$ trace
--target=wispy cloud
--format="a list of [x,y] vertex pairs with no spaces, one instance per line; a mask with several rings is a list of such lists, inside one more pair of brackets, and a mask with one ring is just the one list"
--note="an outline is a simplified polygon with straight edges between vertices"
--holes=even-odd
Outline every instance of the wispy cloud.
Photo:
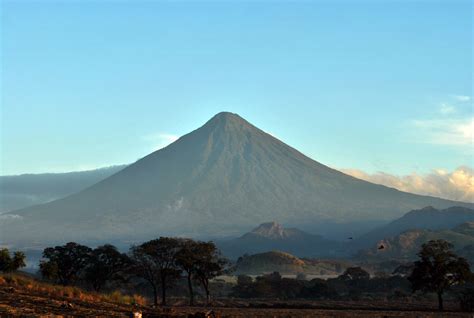
[[461,95],[451,95],[446,97],[447,102],[445,101],[439,104],[437,111],[427,114],[425,118],[421,118],[410,120],[408,133],[411,142],[466,147],[464,146],[472,147],[474,140],[474,118],[471,106],[465,103],[471,100],[471,96]]
[[361,170],[355,169],[341,169],[342,172],[367,181],[395,188],[404,191],[424,195],[429,195],[459,201],[474,202],[474,172],[472,168],[461,166],[451,172],[441,169],[434,170],[430,173],[426,174],[421,174],[413,173],[409,175],[400,176],[379,172],[373,174],[369,174]]
[[180,137],[174,134],[164,133],[154,133],[152,134],[146,135],[142,137],[142,139],[152,144],[152,150],[155,151],[159,149],[163,148],[172,143],[178,139]]
[[412,124],[417,130],[415,136],[414,141],[428,143],[443,145],[459,145],[472,146],[474,139],[474,117],[463,119],[439,119],[417,120],[413,120]]
[[456,112],[456,108],[452,105],[446,103],[442,103],[439,109],[439,112],[444,115],[446,115],[451,114]]
[[456,101],[461,102],[467,102],[471,101],[471,96],[463,95],[453,95],[453,97]]

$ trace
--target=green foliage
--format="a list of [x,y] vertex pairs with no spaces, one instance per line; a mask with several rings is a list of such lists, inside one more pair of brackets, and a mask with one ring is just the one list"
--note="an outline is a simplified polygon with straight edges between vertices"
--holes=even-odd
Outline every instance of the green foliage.
[[181,242],[181,247],[176,256],[177,260],[177,264],[186,274],[187,281],[189,294],[190,305],[193,306],[194,304],[194,298],[193,279],[195,279],[196,271],[196,265],[198,261],[199,255],[199,243],[195,241],[188,239],[182,239]]
[[89,264],[92,249],[88,247],[72,242],[70,242],[63,246],[59,246],[46,248],[43,252],[43,259],[40,263],[40,272],[43,277],[59,283],[65,286],[74,284],[78,281],[86,268]]
[[442,240],[433,240],[423,244],[421,250],[418,254],[420,260],[415,262],[413,272],[408,278],[412,285],[413,291],[432,292],[436,293],[438,297],[439,309],[443,311],[443,294],[453,286],[459,284],[466,282],[471,276],[470,268],[468,262],[463,258],[459,257],[452,251],[453,245],[446,241]]
[[127,255],[119,252],[113,245],[105,244],[107,245],[100,246],[93,250],[90,255],[88,264],[85,270],[84,277],[85,281],[91,285],[95,291],[100,291],[108,282],[124,282],[126,279],[126,270],[130,267],[131,261]]
[[25,262],[26,258],[25,254],[21,251],[17,251],[13,253],[13,257],[11,257],[10,252],[7,248],[2,248],[4,249],[0,249],[0,272],[8,273],[11,272],[15,271],[26,266]]
[[209,281],[214,278],[225,273],[228,267],[229,263],[226,259],[222,257],[219,250],[213,242],[198,242],[196,252],[195,273],[196,277],[201,284],[205,291],[206,295],[206,300],[208,304],[210,300]]
[[310,299],[334,299],[338,297],[338,294],[336,290],[333,286],[329,285],[327,281],[319,278],[311,280],[306,286],[304,286],[300,293],[300,297]]
[[354,268],[336,278],[326,280],[317,278],[310,281],[286,278],[282,278],[278,272],[257,277],[254,281],[248,276],[241,275],[237,279],[237,285],[233,288],[232,297],[253,298],[306,299],[352,299],[357,298],[364,294],[391,296],[389,293],[402,294],[410,290],[410,284],[406,278],[399,276],[389,276],[370,278],[367,272],[359,268]]
[[173,284],[180,276],[181,270],[178,266],[177,261],[177,254],[181,246],[180,241],[175,238],[161,237],[158,239],[152,240],[131,248],[131,257],[133,264],[132,268],[136,276],[141,277],[149,283],[153,290],[155,306],[158,304],[158,295],[157,290],[159,285],[161,288],[162,305],[166,305],[166,294],[167,288]]
[[210,298],[209,291],[209,280],[224,273],[228,263],[226,259],[222,258],[219,251],[213,242],[208,242],[194,241],[189,239],[180,240],[180,248],[176,255],[177,265],[186,273],[190,298],[190,305],[193,305],[194,301],[194,297],[192,280],[198,280],[206,292],[206,298],[208,303]]

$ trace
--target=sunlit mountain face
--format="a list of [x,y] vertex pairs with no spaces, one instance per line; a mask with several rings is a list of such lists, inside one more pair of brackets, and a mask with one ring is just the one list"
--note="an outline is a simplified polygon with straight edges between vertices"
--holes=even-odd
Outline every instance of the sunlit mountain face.
[[453,205],[468,206],[473,204],[455,202],[432,197],[416,195],[360,180],[337,171],[307,157],[300,152],[252,125],[238,115],[230,113],[219,113],[198,129],[182,137],[170,145],[143,158],[105,179],[79,192],[55,201],[11,212],[3,217],[0,232],[0,240],[7,243],[32,242],[47,242],[71,240],[128,241],[163,235],[208,236],[225,236],[240,233],[268,220],[273,220],[288,225],[304,225],[305,231],[325,222],[353,222],[381,220],[389,220],[399,217],[409,210],[432,206],[438,208],[446,208]]

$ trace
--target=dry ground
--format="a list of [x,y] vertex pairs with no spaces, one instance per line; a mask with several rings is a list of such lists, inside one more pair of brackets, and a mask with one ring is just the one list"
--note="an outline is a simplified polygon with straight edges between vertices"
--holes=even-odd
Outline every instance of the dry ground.
[[[293,317],[297,318],[312,317],[366,317],[370,318],[395,317],[431,318],[438,317],[474,317],[472,314],[453,312],[438,313],[428,309],[435,304],[414,303],[410,304],[395,303],[359,302],[297,302],[277,303],[261,302],[249,303],[245,301],[228,301],[224,302],[217,302],[212,309],[222,317],[273,317],[284,318]],[[40,292],[19,288],[14,288],[6,286],[0,286],[0,317],[69,317],[73,316],[90,317],[127,317],[138,307],[104,301],[80,300],[66,297],[46,296]],[[176,306],[166,311],[144,306],[139,308],[143,313],[143,317],[188,317],[188,314],[207,311],[200,307],[185,307],[182,301],[177,301]],[[313,307],[311,308],[262,308],[266,306],[295,307]],[[403,304],[409,310],[399,310]],[[261,308],[252,308],[248,306],[253,306]]]

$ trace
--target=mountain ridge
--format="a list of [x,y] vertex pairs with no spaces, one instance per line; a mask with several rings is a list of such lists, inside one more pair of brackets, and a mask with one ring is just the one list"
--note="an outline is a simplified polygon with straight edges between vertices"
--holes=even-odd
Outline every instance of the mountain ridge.
[[[10,212],[15,218],[1,224],[0,241],[29,242],[33,239],[43,241],[60,241],[73,239],[106,240],[138,240],[157,235],[173,235],[196,236],[211,235],[218,236],[235,234],[250,226],[270,219],[287,224],[315,224],[326,221],[351,221],[377,219],[392,219],[411,209],[431,205],[444,208],[454,205],[473,206],[469,204],[406,193],[351,177],[311,159],[300,152],[254,126],[236,114],[225,112],[216,115],[199,128],[183,136],[173,143],[142,158],[109,177],[77,193],[49,203]],[[39,229],[46,229],[40,239],[29,234]]]
[[452,244],[457,251],[468,246],[474,246],[474,222],[465,222],[455,227],[447,229],[413,229],[407,230],[394,236],[382,239],[372,247],[361,251],[356,255],[356,259],[378,261],[386,260],[409,261],[415,260],[420,249],[421,245],[431,240],[445,240]]
[[260,224],[259,226],[235,239],[225,240],[218,240],[216,243],[225,256],[235,259],[245,254],[253,254],[276,250],[295,255],[299,257],[328,257],[339,256],[343,254],[343,245],[339,242],[328,240],[319,235],[311,234],[296,228],[286,228],[274,221]]
[[466,222],[474,221],[474,210],[468,208],[455,206],[444,209],[436,209],[431,206],[420,209],[410,211],[401,217],[383,226],[377,228],[365,234],[358,238],[355,243],[361,246],[367,247],[373,244],[377,241],[395,236],[403,232],[410,230],[447,230]]
[[73,194],[90,186],[123,169],[127,165],[115,165],[91,170],[81,171],[38,173],[28,173],[17,175],[8,175],[0,176],[0,213],[21,209],[33,205],[46,203]]

